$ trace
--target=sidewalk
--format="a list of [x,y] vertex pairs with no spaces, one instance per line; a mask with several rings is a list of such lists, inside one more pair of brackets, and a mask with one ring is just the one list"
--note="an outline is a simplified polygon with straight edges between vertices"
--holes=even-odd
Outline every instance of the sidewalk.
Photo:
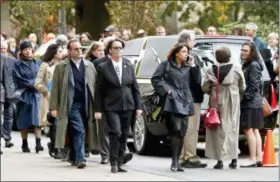
[[66,162],[62,162],[59,160],[55,160],[49,157],[46,151],[42,153],[36,154],[33,148],[31,148],[31,153],[27,154],[22,153],[19,147],[17,147],[10,149],[3,149],[4,153],[1,157],[1,181],[114,181],[155,181],[173,181],[178,179],[170,177],[166,177],[130,169],[129,169],[128,173],[120,173],[114,174],[110,173],[110,165],[103,165],[99,164],[100,160],[100,156],[91,156],[88,160],[88,164],[87,168],[83,169],[78,169],[75,167],[70,166],[70,164]]

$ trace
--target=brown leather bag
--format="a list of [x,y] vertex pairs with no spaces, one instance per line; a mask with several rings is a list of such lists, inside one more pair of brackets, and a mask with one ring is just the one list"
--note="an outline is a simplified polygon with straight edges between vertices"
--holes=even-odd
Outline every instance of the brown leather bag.
[[263,104],[262,102],[263,114],[263,116],[266,117],[271,115],[272,113],[272,109],[267,100],[264,96],[262,100]]

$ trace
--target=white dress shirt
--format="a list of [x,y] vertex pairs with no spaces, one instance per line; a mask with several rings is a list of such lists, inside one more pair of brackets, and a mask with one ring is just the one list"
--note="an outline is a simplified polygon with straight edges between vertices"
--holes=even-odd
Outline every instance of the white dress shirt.
[[121,61],[116,62],[118,61],[115,61],[112,59],[113,66],[116,72],[116,66],[120,67],[119,68],[120,74],[120,78],[119,79],[121,80],[119,80],[121,84],[122,78],[122,59],[119,60]]
[[78,69],[78,71],[82,60],[81,59],[77,60],[73,60],[72,58],[72,61]]

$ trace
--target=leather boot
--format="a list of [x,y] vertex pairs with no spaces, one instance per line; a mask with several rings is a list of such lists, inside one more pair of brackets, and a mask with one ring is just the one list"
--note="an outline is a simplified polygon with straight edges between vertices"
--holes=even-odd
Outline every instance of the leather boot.
[[171,145],[172,157],[172,161],[171,168],[170,166],[171,171],[177,171],[178,169],[178,155],[179,145],[180,141],[178,137],[172,136],[171,139]]

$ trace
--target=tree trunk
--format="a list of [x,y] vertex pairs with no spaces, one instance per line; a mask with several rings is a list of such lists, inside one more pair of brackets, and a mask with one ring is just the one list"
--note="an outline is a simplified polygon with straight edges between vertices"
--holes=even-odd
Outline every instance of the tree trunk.
[[109,14],[104,4],[110,0],[76,0],[76,7],[75,5],[76,13],[76,33],[88,32],[92,35],[92,39],[94,40],[98,40],[98,37],[109,24]]

